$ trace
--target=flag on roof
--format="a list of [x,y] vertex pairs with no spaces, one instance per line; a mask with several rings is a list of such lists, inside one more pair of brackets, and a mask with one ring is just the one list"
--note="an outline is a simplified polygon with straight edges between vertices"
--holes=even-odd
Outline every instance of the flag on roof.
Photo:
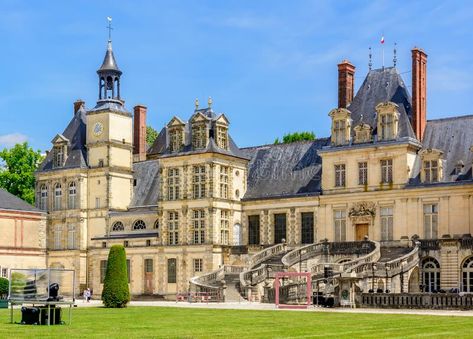
[[381,39],[380,43],[381,41],[381,44],[385,44],[383,43],[385,42],[384,35],[382,35]]

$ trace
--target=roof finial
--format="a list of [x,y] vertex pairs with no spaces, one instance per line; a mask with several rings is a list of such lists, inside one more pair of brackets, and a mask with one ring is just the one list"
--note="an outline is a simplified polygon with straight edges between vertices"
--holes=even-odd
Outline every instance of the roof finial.
[[394,45],[393,58],[393,63],[394,67],[396,67],[397,61],[397,51],[396,46],[397,48],[397,44],[395,41]]
[[109,36],[108,41],[110,44],[112,40],[111,37],[111,33],[112,29],[113,29],[111,25],[112,19],[112,17],[111,16],[107,16],[108,26],[107,25]]
[[208,108],[212,108],[211,107],[213,103],[213,101],[211,97],[209,97],[208,100]]
[[369,67],[369,71],[371,71],[372,67],[372,50],[370,46],[369,49],[369,61],[368,65]]
[[199,106],[199,101],[197,97],[195,100],[195,110],[198,110]]

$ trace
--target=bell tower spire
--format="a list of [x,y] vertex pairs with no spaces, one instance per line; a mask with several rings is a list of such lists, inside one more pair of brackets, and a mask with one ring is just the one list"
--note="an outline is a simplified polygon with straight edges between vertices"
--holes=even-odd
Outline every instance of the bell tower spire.
[[99,101],[106,100],[116,100],[121,102],[120,89],[120,77],[122,73],[118,66],[113,53],[112,45],[111,32],[113,28],[111,27],[112,18],[107,16],[108,24],[108,31],[109,37],[107,45],[107,48],[103,62],[101,66],[97,71],[99,78]]

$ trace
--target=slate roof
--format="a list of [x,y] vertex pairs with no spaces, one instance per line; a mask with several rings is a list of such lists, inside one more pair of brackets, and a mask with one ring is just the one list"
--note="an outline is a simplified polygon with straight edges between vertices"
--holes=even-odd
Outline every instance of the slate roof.
[[41,211],[19,198],[5,190],[0,187],[0,210],[9,210],[22,211],[35,212],[42,213]]
[[[416,139],[410,121],[412,113],[411,97],[404,82],[396,68],[392,67],[388,67],[381,69],[370,70],[363,83],[357,92],[352,102],[347,108],[351,113],[352,123],[352,127],[354,127],[360,123],[362,116],[363,122],[370,125],[373,129],[373,134],[377,136],[376,112],[375,108],[377,104],[388,101],[396,103],[399,107],[399,130],[398,139],[409,137]],[[352,134],[354,134],[353,128],[352,129]]]
[[136,181],[136,184],[133,188],[133,195],[130,208],[140,207],[153,205],[157,205],[159,190],[159,167],[158,160],[146,160],[148,161],[137,162],[133,164],[133,169],[134,173],[133,176]]
[[[185,138],[184,136],[185,144],[180,152],[170,152],[167,148],[167,129],[166,127],[161,130],[153,145],[149,148],[147,153],[150,155],[159,155],[160,157],[181,156],[183,155],[205,153],[210,152],[224,154],[242,158],[246,158],[244,154],[240,150],[229,134],[228,139],[229,144],[228,150],[218,147],[212,134],[209,135],[209,141],[206,148],[197,150],[192,148],[191,135],[191,125],[189,122],[185,122],[184,130]],[[213,110],[209,108],[195,110],[194,114],[201,113],[208,117],[212,123],[220,117]]]
[[[473,153],[469,150],[473,143],[473,115],[467,115],[465,116],[460,116],[427,121],[423,142],[424,148],[439,149],[444,152],[443,157],[445,161],[444,176],[444,180],[451,181],[472,180],[471,167],[473,160]],[[459,161],[463,161],[464,167],[460,176],[454,174],[455,166]]]
[[287,144],[268,145],[246,148],[242,148],[241,151],[245,156],[251,159],[248,166],[247,190],[243,199],[258,199],[273,198],[287,196],[291,197],[296,196],[315,195],[320,193],[321,189],[321,172],[322,168],[321,159],[317,151],[330,144],[330,138],[322,138],[314,141],[298,142]]
[[[87,168],[86,143],[86,109],[82,106],[74,115],[66,128],[61,135],[68,139],[70,143],[68,156],[64,166],[58,169],[83,168]],[[39,167],[38,172],[53,170],[53,152],[50,152]]]
[[114,71],[121,74],[121,72],[118,66],[114,56],[112,47],[112,43],[109,39],[107,46],[107,50],[102,64],[97,73],[100,73],[104,71]]

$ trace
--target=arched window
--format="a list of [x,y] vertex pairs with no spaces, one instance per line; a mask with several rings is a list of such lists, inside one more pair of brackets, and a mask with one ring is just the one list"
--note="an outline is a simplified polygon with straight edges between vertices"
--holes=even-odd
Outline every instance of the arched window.
[[68,198],[68,208],[71,209],[75,209],[76,207],[76,195],[77,193],[76,184],[75,182],[71,182],[69,185]]
[[133,226],[133,230],[141,230],[146,229],[146,225],[144,221],[142,220],[138,220],[134,222]]
[[468,258],[467,258],[464,262],[462,266],[462,279],[463,291],[466,292],[473,292],[473,256]]
[[422,269],[422,275],[424,288],[423,291],[426,292],[432,292],[440,290],[440,266],[437,260],[433,258],[427,258],[423,260]]
[[122,222],[120,221],[115,222],[112,226],[112,231],[124,231],[124,226]]
[[61,203],[62,201],[62,189],[61,184],[57,183],[55,186],[54,191],[54,210],[60,210],[62,207]]
[[48,198],[48,189],[46,185],[44,184],[42,184],[40,189],[40,193],[39,208],[42,210],[47,210],[48,204],[47,206]]

